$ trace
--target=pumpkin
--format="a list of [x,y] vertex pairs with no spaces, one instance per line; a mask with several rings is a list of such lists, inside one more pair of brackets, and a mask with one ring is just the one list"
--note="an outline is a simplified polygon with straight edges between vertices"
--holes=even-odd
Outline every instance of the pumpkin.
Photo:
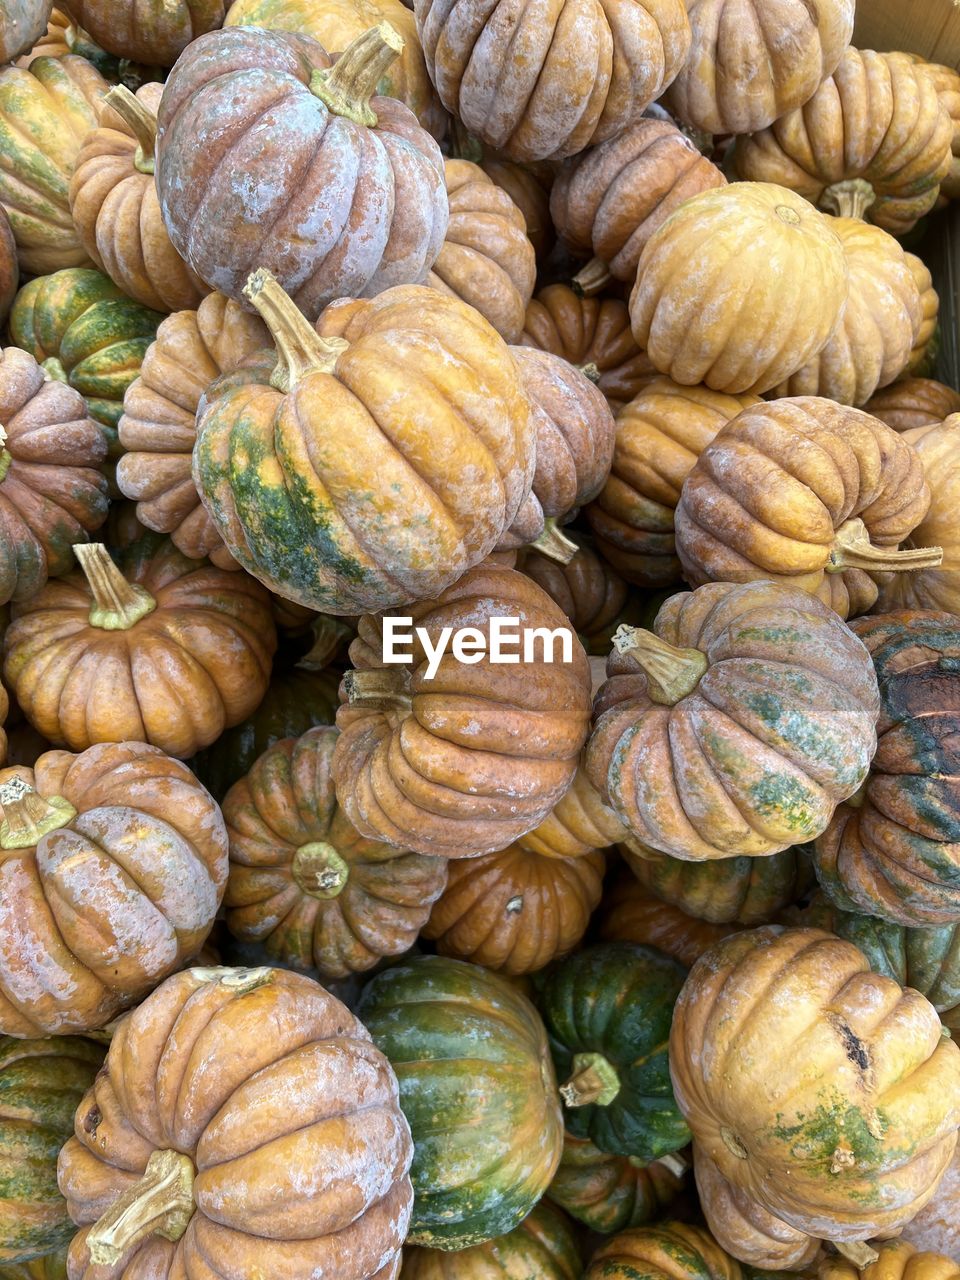
[[449,216],[440,149],[404,104],[376,93],[382,75],[397,56],[403,41],[386,22],[354,39],[334,65],[322,46],[304,36],[240,27],[204,35],[190,45],[165,84],[158,120],[156,190],[172,246],[204,281],[237,300],[251,270],[258,264],[272,271],[312,320],[330,300],[424,280],[442,245]]
[[0,325],[5,323],[19,286],[19,270],[16,243],[7,215],[0,205]]
[[53,750],[40,757],[33,769],[17,766],[0,771],[0,938],[0,1032],[22,1037],[100,1028],[198,953],[213,923],[227,880],[227,835],[217,804],[182,763],[143,743],[98,745],[78,755]]
[[682,1148],[691,1136],[674,1100],[669,1079],[667,1046],[674,1003],[684,982],[685,969],[674,960],[653,949],[627,942],[599,944],[578,952],[549,971],[536,998],[547,1029],[565,1111],[566,1128],[576,1137],[589,1137],[603,1152],[635,1158],[645,1164]]
[[628,587],[619,574],[597,555],[582,535],[570,535],[577,551],[567,563],[561,563],[532,547],[522,556],[521,567],[560,607],[578,634],[587,652],[604,655],[609,652],[611,636],[628,607]]
[[438,952],[511,975],[538,972],[553,960],[569,953],[582,940],[592,912],[600,901],[605,861],[600,851],[573,858],[559,858],[535,854],[516,842],[504,850],[473,858],[451,861],[447,886],[434,904],[422,936],[436,942]]
[[647,0],[639,5],[606,9],[596,0],[589,0],[571,15],[521,6],[518,10],[474,3],[459,11],[447,0],[415,0],[414,10],[428,70],[444,107],[476,137],[513,160],[526,161],[572,155],[611,136],[623,125],[636,119],[676,76],[689,48],[690,30],[684,5],[677,0]]
[[[926,378],[906,377],[875,393],[865,407],[866,411],[900,433],[913,432],[939,424],[951,415],[960,412],[960,393],[942,383]],[[907,438],[915,444],[918,436],[914,434]]]
[[276,969],[197,968],[173,976],[116,1028],[104,1070],[77,1109],[74,1135],[60,1153],[59,1182],[79,1230],[70,1247],[70,1275],[149,1273],[156,1280],[203,1274],[209,1257],[236,1274],[336,1275],[339,1280],[372,1280],[396,1275],[411,1204],[409,1130],[399,1109],[396,1077],[366,1031],[344,1006],[308,977]]
[[519,339],[521,345],[543,350],[562,357],[580,369],[595,382],[615,411],[641,391],[657,375],[647,356],[637,345],[631,333],[629,313],[625,304],[617,298],[588,298],[580,296],[567,286],[559,283],[545,286],[532,300],[527,309],[524,330]]
[[625,941],[655,948],[688,968],[710,947],[741,927],[735,924],[716,924],[697,918],[647,892],[633,875],[623,875],[616,882],[611,892],[606,895],[599,923],[599,938],[604,941]]
[[18,1040],[3,1035],[0,1039],[0,1143],[4,1175],[4,1190],[0,1208],[0,1278],[5,1274],[5,1264],[28,1261],[53,1251],[70,1238],[71,1229],[64,1202],[56,1184],[56,1159],[60,1148],[72,1134],[74,1110],[100,1067],[104,1054],[99,1045],[78,1037]]
[[916,254],[906,253],[905,258],[913,273],[920,294],[922,315],[920,328],[915,338],[908,366],[909,373],[927,377],[933,370],[939,346],[939,296],[933,285],[932,275],[923,261]]
[[952,158],[949,171],[941,182],[941,192],[944,197],[953,200],[960,197],[960,75],[955,68],[925,62],[918,59],[922,69],[933,83],[941,102],[950,116],[953,128],[951,147]]
[[[192,469],[202,500],[227,546],[240,564],[282,595],[328,613],[353,614],[437,594],[492,550],[527,498],[535,466],[536,424],[514,360],[500,337],[476,311],[460,300],[417,286],[388,290],[369,302],[345,303],[327,310],[319,337],[267,272],[256,273],[248,291],[278,344],[279,360],[267,386],[256,379],[212,389],[199,413]],[[233,467],[230,457],[257,457],[257,468]]]
[[802,849],[791,847],[767,857],[737,857],[698,862],[683,861],[629,840],[619,846],[621,854],[641,885],[662,900],[692,916],[714,924],[750,926],[773,921],[781,910],[802,897],[812,881],[809,859]]
[[677,1199],[682,1190],[682,1178],[667,1162],[655,1161],[647,1166],[634,1158],[608,1154],[602,1151],[589,1140],[565,1132],[563,1151],[559,1167],[547,1192],[547,1198],[593,1231],[608,1234],[630,1227],[643,1225],[660,1217]]
[[642,250],[654,232],[686,200],[699,192],[726,185],[724,175],[669,121],[641,117],[598,146],[566,161],[551,189],[550,212],[561,239],[575,255],[592,256],[592,261],[574,276],[574,284],[588,294],[600,292],[613,278],[633,284]]
[[417,116],[424,128],[438,138],[442,137],[447,119],[430,81],[410,7],[397,0],[234,0],[230,7],[225,26],[251,26],[303,34],[317,40],[326,50],[342,50],[371,26],[383,21],[387,22],[402,36],[403,46],[397,60],[383,70],[378,86],[379,93],[405,103]]
[[0,1264],[0,1280],[68,1280],[66,1249],[63,1248],[32,1261],[20,1264],[13,1263],[6,1265]]
[[339,737],[334,763],[338,799],[348,819],[363,835],[427,854],[456,858],[495,852],[537,827],[572,784],[590,718],[590,675],[586,656],[560,610],[531,580],[514,570],[492,566],[474,569],[436,599],[411,605],[407,614],[435,646],[441,627],[474,628],[487,645],[493,618],[521,618],[528,632],[539,626],[570,638],[569,661],[563,661],[563,637],[556,635],[558,661],[545,661],[545,645],[536,645],[515,665],[492,663],[488,652],[479,663],[465,665],[448,649],[430,680],[423,640],[412,635],[410,666],[388,665],[383,658],[384,615],[363,617],[349,653],[356,669],[344,679],[349,702],[338,710]]
[[209,290],[174,251],[162,219],[154,181],[156,117],[163,86],[153,83],[141,87],[135,98],[124,86],[115,86],[106,97],[99,127],[89,134],[78,155],[69,193],[71,213],[86,253],[131,300],[156,311],[167,312],[196,307]]
[[520,1224],[504,1236],[452,1253],[436,1249],[413,1248],[405,1250],[399,1280],[500,1280],[504,1276],[522,1275],[533,1280],[580,1280],[582,1265],[576,1240],[565,1218],[546,1201],[541,1201]]
[[960,1151],[958,1151],[938,1187],[934,1196],[904,1230],[902,1239],[919,1249],[939,1252],[955,1258],[960,1250]]
[[584,512],[603,557],[631,583],[644,586],[665,586],[679,581],[681,570],[674,539],[674,514],[685,477],[718,431],[747,407],[760,402],[753,394],[727,395],[704,386],[686,387],[658,376],[618,412],[612,468],[601,492]]
[[390,968],[370,981],[361,998],[356,1012],[390,1062],[399,1080],[401,1105],[414,1137],[414,1158],[411,1172],[415,1198],[408,1243],[451,1251],[479,1245],[516,1228],[548,1187],[560,1159],[563,1131],[555,1080],[543,1024],[527,998],[506,980],[475,965],[440,957],[419,957]]
[[81,751],[97,742],[147,741],[172,755],[187,757],[251,714],[267,692],[276,637],[266,592],[253,580],[186,559],[167,541],[151,534],[120,553],[118,568],[102,544],[79,544],[76,553],[82,570],[50,585],[19,607],[4,637],[4,675],[30,723],[51,742]]
[[50,0],[6,0],[0,18],[0,63],[11,62],[32,47],[45,31],[51,8]]
[[60,0],[63,9],[105,49],[121,58],[142,63],[156,63],[166,67],[172,66],[190,43],[204,33],[217,29],[223,22],[229,0],[165,0],[159,10],[152,0]]
[[727,938],[696,962],[676,1004],[671,1035],[670,1066],[676,1098],[698,1145],[729,1183],[796,1231],[843,1243],[856,1243],[903,1226],[929,1201],[957,1145],[960,1049],[944,1036],[935,1009],[920,995],[872,972],[858,948],[818,930],[766,927]]
[[725,1253],[706,1231],[698,1226],[668,1221],[653,1226],[641,1227],[621,1232],[602,1244],[589,1262],[583,1280],[632,1280],[639,1275],[652,1280],[740,1280],[743,1274],[739,1264]]
[[814,861],[819,881],[835,905],[913,927],[960,923],[960,779],[955,763],[955,741],[960,710],[960,619],[948,614],[905,611],[856,620],[852,627],[871,653],[877,675],[881,701],[877,751],[863,790],[840,807],[814,846]]
[[507,342],[516,342],[524,327],[526,308],[532,296],[536,277],[536,259],[533,245],[528,238],[523,214],[507,193],[495,184],[478,165],[466,160],[452,159],[445,160],[445,180],[451,216],[442,246],[427,279],[429,286],[473,305]]
[[606,848],[625,836],[624,826],[610,808],[604,804],[581,764],[576,771],[572,784],[543,821],[531,831],[519,837],[517,844],[532,854],[562,859],[584,857],[599,849]]
[[867,217],[894,235],[906,232],[936,204],[940,181],[950,172],[953,124],[930,78],[904,54],[878,52],[846,48],[834,71],[805,103],[780,115],[776,122],[737,140],[733,161],[737,176],[750,181],[775,183],[795,191],[821,207],[851,217]]
[[237,567],[201,502],[191,472],[193,446],[196,438],[196,414],[203,392],[222,374],[234,371],[244,360],[270,343],[269,333],[257,315],[252,315],[220,293],[211,293],[200,302],[198,309],[174,313],[162,321],[142,361],[138,376],[126,390],[117,432],[124,452],[117,465],[117,483],[124,496],[136,500],[138,518],[152,530],[170,533],[175,546],[193,559],[208,556],[221,568]]
[[825,1260],[819,1271],[820,1280],[858,1280],[866,1274],[873,1276],[883,1276],[885,1280],[954,1280],[960,1273],[960,1264],[955,1259],[934,1252],[919,1252],[913,1245],[902,1239],[886,1241],[877,1245],[878,1261],[859,1268],[853,1261],[840,1257],[831,1257]]
[[48,380],[31,355],[10,346],[0,354],[0,496],[0,603],[32,597],[44,587],[48,577],[66,574],[73,565],[72,545],[83,541],[107,516],[107,483],[99,470],[108,449],[97,423],[87,416],[87,406],[79,393],[61,383]]
[[133,91],[149,81],[163,80],[167,69],[156,66],[139,64],[117,58],[100,47],[89,34],[77,26],[70,16],[57,7],[52,7],[46,30],[31,50],[17,61],[17,66],[27,69],[35,57],[44,56],[61,58],[69,54],[78,55],[86,59],[110,82],[120,82]]
[[358,836],[336,805],[331,767],[337,732],[334,727],[317,727],[298,738],[283,738],[259,757],[247,775],[231,787],[222,804],[230,842],[230,873],[225,900],[227,928],[242,941],[264,942],[267,953],[285,966],[303,969],[315,967],[323,978],[337,979],[371,968],[385,957],[399,955],[411,948],[447,881],[446,861],[403,851]]
[[588,775],[640,843],[683,860],[765,856],[813,838],[827,826],[837,804],[855,792],[865,778],[876,745],[875,726],[879,705],[876,677],[866,648],[833,613],[812,596],[759,580],[745,585],[716,583],[670,598],[661,609],[651,632],[625,628],[595,707],[595,726],[586,757]]
[[474,159],[493,182],[509,195],[524,217],[527,235],[533,244],[538,261],[546,259],[554,245],[555,233],[549,207],[550,192],[553,180],[553,167],[547,162],[535,165],[523,165],[509,160],[493,152],[484,152],[482,147],[476,143],[480,158],[466,154],[465,159]]
[[939,564],[943,554],[939,547],[896,551],[925,517],[931,500],[920,457],[902,437],[869,415],[822,398],[800,397],[749,407],[705,448],[685,480],[675,518],[677,551],[687,580],[696,586],[712,579],[728,582],[764,578],[810,592],[845,617],[866,612],[877,599],[876,573],[916,570]]

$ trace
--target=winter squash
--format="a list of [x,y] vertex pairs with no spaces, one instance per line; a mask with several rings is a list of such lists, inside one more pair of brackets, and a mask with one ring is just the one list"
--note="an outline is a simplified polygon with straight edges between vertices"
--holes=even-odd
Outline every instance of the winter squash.
[[877,750],[864,788],[838,809],[830,825],[814,844],[814,862],[821,885],[836,906],[914,927],[960,923],[960,780],[953,756],[960,708],[960,620],[950,614],[904,611],[855,620],[852,627],[871,653],[878,678],[881,700]]
[[773,921],[781,910],[801,898],[813,879],[808,856],[804,850],[792,847],[766,857],[737,857],[698,862],[683,861],[629,840],[619,846],[621,854],[641,885],[663,901],[679,908],[690,916],[720,925],[752,926]]
[[519,340],[522,345],[540,349],[562,357],[579,368],[595,382],[615,411],[637,394],[657,375],[645,352],[640,350],[632,335],[628,309],[621,300],[614,298],[589,298],[581,296],[564,284],[551,284],[539,291],[527,308],[524,330]]
[[589,1140],[565,1132],[563,1151],[559,1167],[547,1192],[547,1198],[593,1231],[607,1234],[648,1223],[663,1215],[677,1199],[682,1190],[682,1178],[665,1162],[658,1161],[645,1165],[633,1158],[609,1154],[602,1151]]
[[738,1263],[723,1251],[706,1230],[694,1225],[668,1221],[654,1225],[622,1231],[600,1246],[588,1264],[583,1280],[632,1280],[639,1275],[655,1280],[741,1280],[742,1271]]
[[[605,897],[599,923],[599,937],[604,941],[624,941],[653,947],[676,960],[687,969],[706,951],[741,926],[734,924],[714,924],[691,915],[646,891],[633,875],[622,875]],[[720,862],[708,865],[724,865]]]
[[553,167],[547,162],[535,165],[522,165],[506,159],[495,152],[485,152],[478,142],[477,146],[480,156],[476,161],[491,180],[509,195],[524,217],[527,234],[534,247],[538,261],[546,259],[554,245],[555,233],[549,207],[550,192],[553,180]]
[[19,286],[19,269],[16,242],[6,213],[0,205],[0,324],[5,323]]
[[75,552],[82,570],[53,583],[18,607],[4,638],[4,677],[28,719],[50,742],[80,751],[98,742],[149,742],[172,755],[186,757],[215,740],[222,730],[247,718],[266,694],[276,637],[266,592],[250,577],[225,573],[201,561],[188,560],[165,539],[150,534],[119,553],[117,565],[102,544],[79,544]]
[[950,116],[953,128],[951,148],[952,157],[950,169],[941,182],[941,194],[952,201],[960,196],[960,75],[954,68],[930,63],[917,59],[922,69],[934,84],[941,102]]
[[329,1274],[345,1280],[365,1280],[396,1275],[411,1204],[409,1130],[398,1107],[397,1079],[363,1027],[341,1003],[308,977],[277,969],[198,968],[174,975],[116,1028],[104,1070],[78,1107],[74,1134],[59,1157],[59,1182],[79,1231],[69,1248],[70,1275],[141,1273],[161,1279],[201,1274],[209,1257],[243,1275],[268,1274],[279,1266],[289,1275]]
[[30,1262],[19,1264],[13,1263],[6,1265],[0,1264],[0,1280],[68,1280],[67,1267],[67,1248],[62,1248]]
[[667,1049],[673,1007],[685,979],[685,970],[677,962],[651,948],[620,942],[599,944],[576,953],[548,972],[536,998],[548,1032],[563,1103],[566,1128],[576,1137],[588,1137],[604,1152],[633,1157],[645,1164],[683,1148],[691,1134],[677,1108],[670,1085]]
[[595,707],[595,727],[586,755],[588,775],[641,844],[683,860],[765,856],[812,838],[826,828],[837,804],[854,793],[864,780],[876,745],[875,726],[879,705],[875,671],[865,647],[827,607],[804,593],[763,580],[743,585],[716,583],[670,598],[661,609],[651,632],[625,628]]
[[402,37],[403,47],[397,60],[385,69],[378,84],[379,92],[404,103],[415,113],[423,127],[438,138],[442,138],[447,119],[430,81],[411,8],[396,0],[233,0],[224,26],[250,26],[309,35],[329,51],[340,51],[373,25],[382,21],[388,22]]
[[[535,421],[511,353],[490,325],[463,301],[415,286],[385,291],[372,300],[329,308],[319,337],[267,272],[253,275],[247,293],[266,321],[280,353],[268,386],[254,381],[212,390],[199,414],[193,465],[198,491],[225,543],[239,563],[279,593],[324,612],[350,615],[437,594],[492,550],[528,496],[535,463]],[[256,469],[231,470],[227,458],[250,454],[263,460]],[[291,424],[279,449],[275,433],[280,422]]]
[[96,126],[100,102],[109,87],[98,71],[82,57],[71,55],[60,58],[37,58],[27,70],[9,66],[0,68],[0,206],[5,210],[16,240],[20,269],[33,276],[88,263],[69,211],[68,187],[79,149],[87,133]]
[[618,412],[612,469],[597,499],[586,508],[585,515],[605,559],[631,583],[644,586],[666,586],[679,581],[682,572],[674,541],[674,515],[683,482],[699,455],[719,430],[746,408],[760,401],[748,392],[732,397],[704,386],[684,387],[663,376],[654,379]]
[[526,309],[532,297],[536,276],[536,258],[532,242],[528,238],[523,214],[507,193],[495,184],[478,165],[466,160],[451,159],[445,160],[445,181],[451,214],[443,244],[426,281],[430,286],[473,305],[508,343],[516,342],[523,329]]
[[[874,394],[865,407],[866,411],[900,433],[910,432],[940,424],[949,416],[960,411],[960,393],[942,383],[926,378],[908,377],[899,380]],[[918,436],[910,435],[911,443],[915,443]]]
[[859,1269],[855,1263],[842,1257],[827,1258],[818,1272],[822,1280],[859,1280],[868,1269],[871,1274],[880,1274],[893,1280],[919,1280],[924,1277],[934,1280],[954,1280],[960,1272],[960,1264],[953,1258],[930,1252],[921,1252],[901,1238],[878,1243],[879,1261]]
[[[704,383],[713,390],[731,394],[768,392],[807,364],[824,348],[841,314],[847,295],[847,268],[842,244],[828,221],[795,193],[769,182],[742,182],[701,193],[684,203],[648,241],[641,256],[629,306],[633,336],[659,371],[685,386]],[[771,320],[774,314],[792,318],[785,327]]]
[[707,446],[685,480],[675,518],[677,550],[687,582],[769,579],[811,592],[844,617],[866,612],[877,599],[876,574],[886,571],[915,571],[939,564],[943,554],[939,547],[896,551],[926,516],[931,498],[919,456],[902,437],[869,415],[822,398],[798,397],[747,408]]
[[916,336],[908,367],[908,373],[927,377],[933,370],[939,345],[939,296],[933,285],[932,275],[924,262],[916,254],[906,253],[905,257],[912,271],[920,293],[922,318],[920,328]]
[[726,0],[690,0],[688,8],[693,35],[691,53],[663,102],[678,119],[709,134],[749,134],[761,130],[806,103],[835,70],[853,35],[855,0],[774,0],[774,4],[751,1],[743,7]]
[[225,899],[227,928],[239,940],[264,942],[267,953],[286,967],[318,970],[322,978],[336,979],[369,969],[385,957],[399,955],[411,948],[447,881],[446,860],[422,857],[359,837],[336,805],[331,767],[337,732],[334,727],[317,727],[298,738],[283,738],[259,757],[247,775],[231,787],[222,805],[230,842],[230,872]]
[[45,31],[51,8],[50,0],[8,0],[0,14],[0,64],[11,62],[32,47]]
[[569,953],[582,940],[592,912],[600,901],[605,861],[600,851],[573,858],[559,858],[535,854],[516,842],[502,851],[450,862],[448,884],[433,906],[422,936],[436,942],[439,954],[451,956],[511,975],[538,972],[552,961]]
[[556,1084],[542,1021],[526,997],[506,980],[475,965],[440,957],[420,957],[394,966],[374,978],[362,995],[356,1012],[390,1062],[399,1078],[401,1104],[413,1135],[415,1151],[411,1175],[416,1196],[408,1243],[446,1250],[463,1250],[504,1234],[518,1226],[549,1185],[560,1158],[563,1132]]
[[598,849],[606,848],[625,836],[624,826],[610,808],[603,803],[597,790],[589,779],[581,763],[578,767],[571,785],[547,816],[535,829],[519,837],[517,844],[532,854],[564,859],[583,857]]
[[679,129],[666,120],[640,118],[603,143],[566,161],[551,190],[550,212],[560,237],[573,253],[593,258],[574,278],[574,283],[588,295],[601,291],[612,278],[633,283],[642,250],[654,232],[686,200],[699,192],[726,185],[724,176]]
[[220,810],[184,764],[145,744],[129,742],[96,746],[80,754],[52,750],[39,758],[33,770],[20,766],[0,770],[0,937],[0,1031],[22,1038],[96,1029],[144,996],[164,978],[197,955],[212,925],[227,881],[227,837]]
[[531,547],[522,555],[521,570],[539,585],[561,608],[577,632],[587,652],[606,655],[609,651],[612,634],[628,606],[628,587],[619,574],[594,552],[590,543],[581,535],[568,535],[578,550],[568,562],[561,563]]
[[0,571],[0,603],[30,598],[42,589],[49,576],[63,575],[73,567],[72,545],[83,541],[104,522],[107,514],[107,483],[99,470],[108,448],[97,423],[87,416],[87,408],[81,394],[64,384],[47,379],[32,355],[10,346],[0,352]]
[[60,0],[62,7],[105,49],[121,58],[137,62],[172,66],[187,46],[202,34],[216,29],[222,24],[228,4],[223,0],[166,0],[160,10],[148,0],[88,0]]
[[64,1202],[56,1185],[56,1159],[60,1148],[72,1134],[74,1110],[102,1063],[104,1052],[100,1046],[78,1037],[18,1040],[3,1035],[0,1039],[0,1146],[4,1168],[4,1194],[0,1206],[0,1278],[5,1274],[5,1264],[28,1261],[51,1252],[70,1238],[71,1229]]
[[156,158],[157,189],[164,220],[174,248],[205,282],[239,301],[250,271],[259,265],[270,270],[312,321],[333,298],[379,293],[393,285],[422,282],[439,253],[447,227],[448,207],[440,148],[403,103],[376,94],[380,79],[402,49],[401,37],[386,22],[354,39],[334,65],[322,46],[304,36],[235,26],[200,37],[189,46],[167,81],[160,106]]
[[542,1200],[519,1225],[506,1235],[456,1252],[446,1252],[439,1249],[412,1248],[405,1250],[399,1280],[498,1280],[502,1277],[521,1274],[535,1280],[581,1280],[582,1266],[578,1245],[567,1221],[560,1212]]
[[356,669],[344,679],[349,700],[336,714],[341,733],[334,761],[338,801],[360,834],[423,853],[455,858],[495,852],[537,827],[572,784],[590,719],[590,674],[587,658],[560,610],[531,580],[514,570],[492,566],[472,570],[437,598],[412,604],[404,614],[436,645],[441,627],[474,628],[487,646],[494,617],[522,617],[524,628],[543,627],[570,635],[570,661],[564,661],[562,638],[557,637],[556,661],[544,661],[544,646],[537,645],[515,665],[491,663],[488,651],[478,664],[464,665],[448,649],[430,680],[423,639],[413,633],[410,666],[388,666],[383,657],[384,615],[362,617],[350,655]]
[[481,141],[519,162],[573,155],[612,136],[623,125],[637,118],[676,76],[689,49],[690,29],[684,5],[677,0],[664,0],[607,12],[599,2],[584,3],[574,18],[525,6],[516,11],[475,4],[456,14],[449,0],[415,0],[414,10],[428,70],[444,107]]
[[98,128],[90,133],[80,150],[69,189],[70,210],[85,251],[128,298],[155,311],[168,312],[195,307],[210,290],[187,266],[173,248],[163,223],[154,180],[156,128],[156,115],[163,87],[153,82],[142,87],[135,96],[123,86],[115,86],[107,95]]
[[804,104],[781,114],[774,124],[737,140],[733,163],[738,177],[751,181],[776,183],[795,191],[825,209],[852,217],[866,217],[894,235],[906,232],[936,204],[940,182],[950,172],[953,124],[930,78],[905,54],[876,52],[846,47],[834,71]]
[[956,1258],[960,1247],[960,1165],[959,1150],[939,1185],[933,1198],[906,1227],[901,1238],[918,1249],[945,1253],[952,1258]]
[[843,1243],[857,1243],[904,1226],[930,1198],[957,1145],[960,1049],[943,1034],[935,1009],[921,996],[871,972],[859,949],[818,930],[767,927],[729,937],[701,958],[692,970],[675,1008],[670,1047],[671,1073],[677,1100],[699,1146],[730,1184],[797,1231]]

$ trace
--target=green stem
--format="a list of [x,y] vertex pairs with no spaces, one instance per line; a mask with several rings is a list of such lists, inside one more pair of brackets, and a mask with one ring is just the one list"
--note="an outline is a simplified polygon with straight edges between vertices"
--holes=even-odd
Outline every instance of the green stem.
[[589,1105],[608,1106],[620,1092],[620,1080],[615,1068],[603,1054],[589,1052],[574,1055],[572,1066],[573,1073],[568,1081],[559,1090],[565,1104],[569,1109]]
[[106,94],[104,101],[123,121],[136,139],[138,144],[134,160],[134,167],[140,172],[147,175],[153,175],[155,171],[155,148],[158,129],[156,116],[124,85],[116,85]]
[[404,41],[397,31],[386,21],[365,32],[350,43],[331,69],[313,71],[310,89],[333,113],[369,127],[375,127],[379,120],[370,103],[383,76],[403,50]]
[[557,524],[555,518],[550,517],[545,520],[543,532],[529,546],[545,557],[562,564],[569,564],[577,554],[580,549],[577,544],[565,535]]
[[349,878],[349,866],[333,846],[324,841],[305,843],[296,850],[291,868],[293,879],[302,891],[309,896],[321,900],[333,899],[341,893]]
[[876,201],[876,194],[871,184],[866,180],[858,178],[836,183],[826,188],[820,198],[820,206],[836,215],[863,221],[867,210]]
[[72,549],[87,580],[93,599],[89,615],[90,626],[109,631],[128,630],[157,607],[155,599],[140,585],[128,583],[103,544],[76,543]]
[[66,826],[76,815],[76,808],[62,796],[43,797],[20,775],[15,774],[0,783],[0,805],[3,809],[0,824],[0,848],[7,850],[33,848],[46,833]]

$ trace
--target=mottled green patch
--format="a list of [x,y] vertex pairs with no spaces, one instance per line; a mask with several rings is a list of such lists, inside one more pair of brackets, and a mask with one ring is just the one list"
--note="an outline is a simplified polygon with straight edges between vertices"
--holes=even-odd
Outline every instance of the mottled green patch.
[[813,810],[815,802],[814,795],[794,777],[788,775],[768,773],[749,787],[748,792],[750,799],[758,814],[764,817],[776,816],[780,824],[801,841],[814,833],[816,824]]

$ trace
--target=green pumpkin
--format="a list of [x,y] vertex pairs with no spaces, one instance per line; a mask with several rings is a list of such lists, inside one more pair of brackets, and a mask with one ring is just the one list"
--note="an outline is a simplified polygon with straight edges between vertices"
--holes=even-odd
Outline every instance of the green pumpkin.
[[28,1262],[5,1265],[0,1264],[0,1280],[68,1280],[67,1263],[67,1249],[63,1247],[40,1258]]
[[560,1165],[547,1193],[548,1198],[593,1231],[606,1234],[650,1223],[662,1217],[683,1191],[682,1174],[659,1161],[646,1165],[636,1159],[602,1152],[592,1141],[566,1133]]
[[543,1200],[513,1231],[485,1243],[454,1252],[413,1247],[405,1249],[400,1280],[490,1280],[493,1276],[516,1277],[525,1280],[579,1280],[582,1273],[582,1263],[576,1240],[566,1216]]
[[138,377],[142,361],[163,316],[128,299],[106,275],[89,268],[70,268],[33,280],[19,291],[10,314],[10,330],[13,344],[33,354],[52,377],[69,384],[84,396],[91,416],[105,427],[113,462],[122,452],[116,432],[127,387]]
[[462,1250],[510,1232],[526,1217],[550,1183],[560,1158],[563,1134],[559,1100],[544,1027],[533,1005],[507,980],[467,962],[432,956],[415,958],[375,976],[362,995],[356,1012],[394,1068],[399,1081],[401,1106],[412,1130],[415,1147],[411,1176],[415,1195],[409,1242],[437,1249]]
[[57,1159],[61,1147],[72,1134],[75,1110],[101,1065],[106,1049],[88,1040],[71,1036],[27,1041],[0,1036],[0,1264],[23,1262],[44,1256],[69,1241],[75,1231],[57,1184]]
[[668,1045],[674,1005],[686,978],[685,967],[651,947],[618,941],[587,948],[553,967],[540,988],[538,1002],[548,1033],[565,1109],[566,1126],[576,1137],[589,1137],[602,1151],[650,1162],[680,1149],[690,1141],[690,1133],[675,1101],[669,1073]]

